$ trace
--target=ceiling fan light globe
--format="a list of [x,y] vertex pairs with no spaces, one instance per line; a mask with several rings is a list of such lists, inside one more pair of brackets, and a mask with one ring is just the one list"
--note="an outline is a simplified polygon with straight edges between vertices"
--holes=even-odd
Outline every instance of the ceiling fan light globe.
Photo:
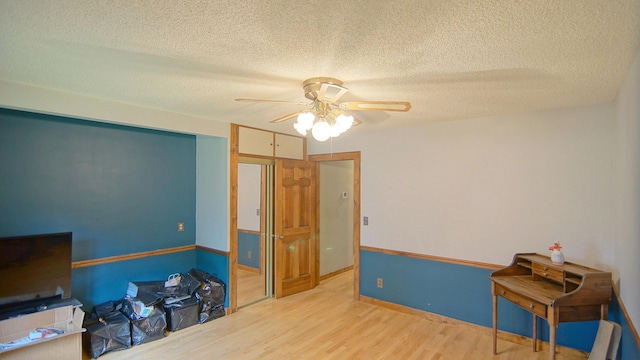
[[343,132],[349,129],[353,124],[354,120],[353,116],[349,115],[340,114],[336,119],[336,123],[340,125],[340,127],[344,129]]
[[337,124],[335,124],[330,126],[330,136],[332,137],[336,137],[343,133],[345,131]]
[[297,119],[297,123],[301,126],[306,130],[311,130],[313,127],[313,123],[315,119],[315,115],[313,113],[309,112],[303,112],[298,115]]
[[337,136],[340,134],[344,133],[347,129],[344,125],[337,122],[333,125],[332,126],[332,131],[333,131],[338,134],[333,136]]
[[312,130],[312,136],[318,141],[324,141],[328,140],[331,136],[331,127],[327,122],[323,121],[319,121],[314,124]]
[[303,136],[306,136],[307,134],[307,129],[299,123],[295,122],[297,123],[294,123],[294,129]]

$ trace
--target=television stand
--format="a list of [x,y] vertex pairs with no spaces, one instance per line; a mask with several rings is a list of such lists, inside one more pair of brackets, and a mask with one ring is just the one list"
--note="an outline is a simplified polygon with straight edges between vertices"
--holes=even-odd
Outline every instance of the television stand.
[[33,359],[82,359],[82,334],[85,330],[82,326],[84,314],[80,308],[81,304],[75,299],[57,299],[59,300],[44,304],[40,301],[41,311],[28,312],[29,309],[37,309],[38,305],[13,310],[14,314],[19,311],[23,311],[23,313],[7,319],[0,321],[0,343],[7,344],[19,339],[25,338],[32,331],[38,328],[54,328],[63,330],[63,333],[49,338],[45,338],[22,344],[0,351],[0,357],[4,360]]

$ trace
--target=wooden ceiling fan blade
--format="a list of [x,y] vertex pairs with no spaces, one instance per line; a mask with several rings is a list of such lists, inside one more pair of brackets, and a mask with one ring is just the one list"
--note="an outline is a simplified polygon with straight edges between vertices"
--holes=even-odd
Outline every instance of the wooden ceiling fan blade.
[[407,112],[411,107],[410,102],[398,102],[376,101],[357,101],[355,102],[348,102],[340,103],[339,106],[342,109],[348,110],[371,111],[390,111]]
[[269,122],[272,123],[277,123],[286,121],[295,117],[301,113],[301,111],[286,115],[271,121]]
[[272,103],[292,104],[296,105],[307,105],[307,103],[303,102],[288,101],[282,100],[277,100],[261,99],[241,98],[237,98],[239,99],[234,99],[235,101],[242,102],[251,102]]

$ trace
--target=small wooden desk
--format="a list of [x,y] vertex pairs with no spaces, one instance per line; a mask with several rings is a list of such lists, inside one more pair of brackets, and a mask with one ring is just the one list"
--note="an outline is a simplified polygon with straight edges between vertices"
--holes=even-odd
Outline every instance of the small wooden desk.
[[511,265],[503,269],[495,271],[490,275],[493,300],[493,353],[497,355],[498,295],[518,305],[533,314],[533,351],[537,351],[537,316],[548,321],[550,329],[550,359],[555,359],[556,337],[557,326],[561,322],[584,321],[590,320],[607,319],[608,305],[611,301],[612,291],[612,279],[610,273],[567,262],[562,265],[553,265],[549,257],[533,253],[515,254]]

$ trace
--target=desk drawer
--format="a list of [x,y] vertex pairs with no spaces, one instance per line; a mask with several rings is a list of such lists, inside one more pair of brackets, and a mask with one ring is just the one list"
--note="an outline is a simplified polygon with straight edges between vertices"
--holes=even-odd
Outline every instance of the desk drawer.
[[503,297],[508,300],[533,313],[543,318],[546,318],[546,313],[547,307],[543,304],[513,292],[497,284],[496,283],[495,290],[495,294]]
[[564,280],[564,276],[563,271],[555,268],[550,267],[546,265],[538,263],[532,263],[533,274],[541,276],[545,278],[550,279],[562,284]]

